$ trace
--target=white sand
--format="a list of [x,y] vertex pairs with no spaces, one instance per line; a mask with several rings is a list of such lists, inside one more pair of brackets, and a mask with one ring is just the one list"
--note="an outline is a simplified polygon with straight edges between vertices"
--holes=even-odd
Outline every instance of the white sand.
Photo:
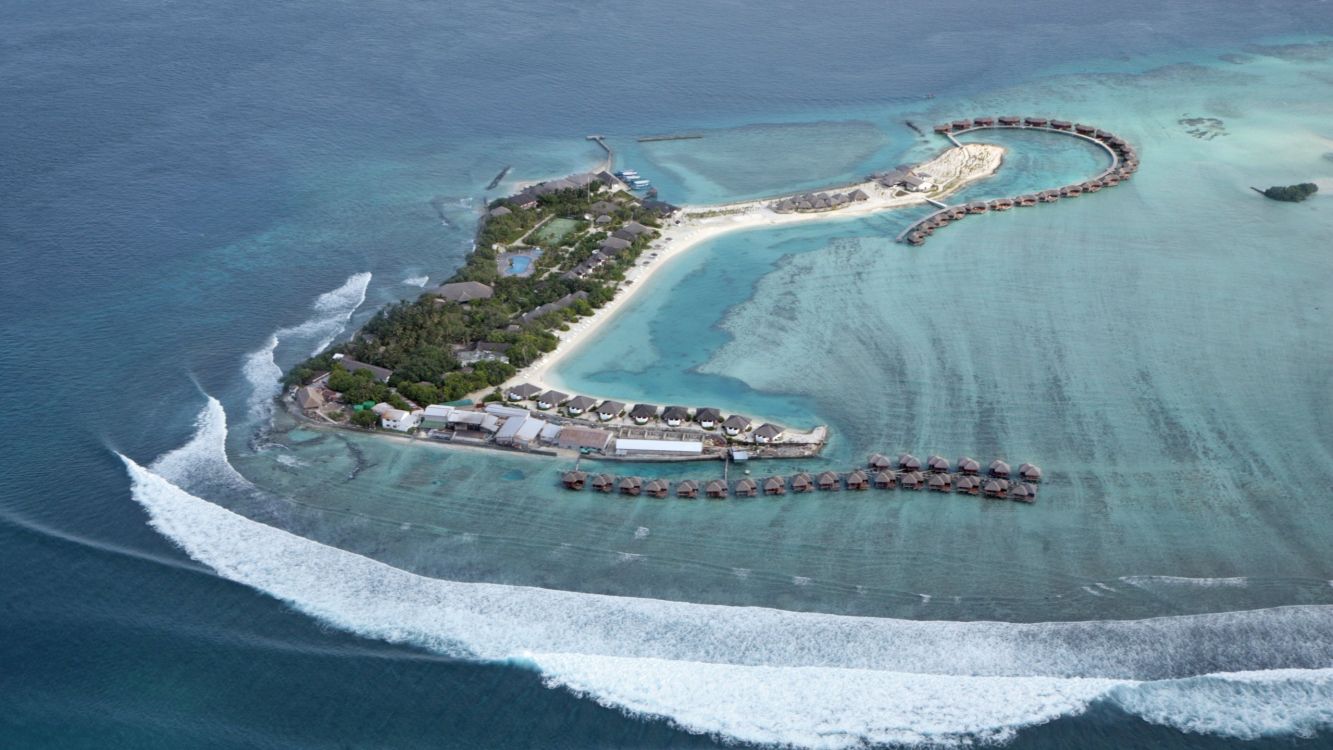
[[[858,188],[870,195],[869,200],[848,204],[837,210],[807,213],[778,213],[769,208],[778,198],[714,205],[685,206],[626,274],[625,280],[612,301],[570,326],[570,330],[556,332],[561,341],[557,348],[523,369],[501,386],[501,391],[524,382],[544,388],[559,387],[559,382],[550,375],[553,368],[617,314],[628,301],[647,287],[653,276],[673,259],[702,243],[730,232],[795,224],[860,218],[880,212],[925,203],[929,199],[940,199],[979,179],[990,176],[1000,167],[1004,151],[1002,147],[989,144],[966,144],[947,150],[933,160],[914,169],[916,173],[930,176],[937,187],[928,193],[910,193],[887,189],[874,182],[839,188],[836,192],[850,192]],[[472,396],[479,399],[489,390]]]

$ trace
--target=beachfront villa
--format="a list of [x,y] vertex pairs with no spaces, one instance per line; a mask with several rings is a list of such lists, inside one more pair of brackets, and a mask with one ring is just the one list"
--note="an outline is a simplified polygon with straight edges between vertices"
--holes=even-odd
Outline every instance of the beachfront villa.
[[421,420],[421,411],[408,412],[400,409],[388,408],[379,412],[381,425],[386,429],[402,432],[407,432],[417,427]]
[[596,405],[596,400],[586,396],[579,395],[571,399],[565,403],[566,412],[571,416],[580,416]]
[[570,397],[565,393],[555,390],[548,390],[537,397],[536,404],[539,409],[544,410],[548,410],[563,404],[568,401]]
[[719,409],[708,407],[696,409],[695,420],[701,428],[708,430],[715,429],[720,421],[722,416]]
[[626,405],[622,402],[611,400],[605,400],[597,407],[597,415],[598,419],[604,422],[614,419],[624,412]]

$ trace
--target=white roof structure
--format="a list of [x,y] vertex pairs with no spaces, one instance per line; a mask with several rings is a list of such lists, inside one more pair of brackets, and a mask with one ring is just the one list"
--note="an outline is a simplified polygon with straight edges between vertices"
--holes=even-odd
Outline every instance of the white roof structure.
[[544,442],[555,442],[559,435],[562,429],[560,425],[548,423],[542,427],[540,434],[540,439]]
[[454,411],[454,407],[450,406],[433,404],[425,407],[423,414],[423,418],[427,420],[442,421],[447,422]]
[[529,442],[536,440],[543,430],[548,424],[542,420],[529,417],[523,420],[521,425],[514,436],[514,441]]
[[687,455],[695,455],[702,454],[703,448],[703,442],[697,441],[655,440],[618,438],[615,442],[615,451],[617,455],[625,455],[633,453],[663,453]]
[[410,413],[398,409],[390,408],[380,412],[381,418],[387,421],[391,421],[398,422],[408,417]]
[[485,405],[484,409],[485,413],[505,418],[516,417],[523,417],[529,414],[528,410],[518,407],[507,406],[499,403],[490,403]]

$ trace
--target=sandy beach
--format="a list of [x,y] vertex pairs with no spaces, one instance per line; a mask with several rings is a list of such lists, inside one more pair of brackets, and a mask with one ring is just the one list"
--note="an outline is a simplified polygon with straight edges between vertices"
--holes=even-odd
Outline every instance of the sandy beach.
[[989,144],[966,144],[945,151],[937,157],[915,168],[916,173],[929,176],[936,187],[928,192],[905,192],[896,188],[885,188],[873,181],[837,188],[846,193],[859,188],[868,194],[869,199],[829,211],[798,213],[777,213],[770,206],[782,196],[725,204],[684,206],[626,274],[625,281],[612,301],[557,334],[561,341],[557,348],[523,369],[501,386],[503,390],[525,382],[544,388],[558,388],[563,385],[551,374],[556,365],[587,341],[631,300],[649,286],[654,275],[674,259],[705,242],[731,232],[806,223],[848,220],[940,199],[975,181],[992,175],[1001,165],[1004,148]]

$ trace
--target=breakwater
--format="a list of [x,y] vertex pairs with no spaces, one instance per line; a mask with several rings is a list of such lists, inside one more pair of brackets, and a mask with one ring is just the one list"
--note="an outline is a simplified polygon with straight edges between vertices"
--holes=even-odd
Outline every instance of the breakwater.
[[1000,117],[980,117],[937,124],[933,131],[956,144],[955,135],[986,129],[1014,129],[1043,130],[1081,139],[1095,144],[1106,152],[1110,159],[1110,165],[1100,173],[1086,181],[1034,193],[956,205],[946,205],[905,228],[896,239],[911,245],[921,245],[937,230],[968,216],[1056,202],[1063,198],[1075,198],[1087,193],[1095,193],[1129,179],[1139,167],[1138,155],[1132,145],[1114,134],[1091,125],[1041,117],[1004,116]]

